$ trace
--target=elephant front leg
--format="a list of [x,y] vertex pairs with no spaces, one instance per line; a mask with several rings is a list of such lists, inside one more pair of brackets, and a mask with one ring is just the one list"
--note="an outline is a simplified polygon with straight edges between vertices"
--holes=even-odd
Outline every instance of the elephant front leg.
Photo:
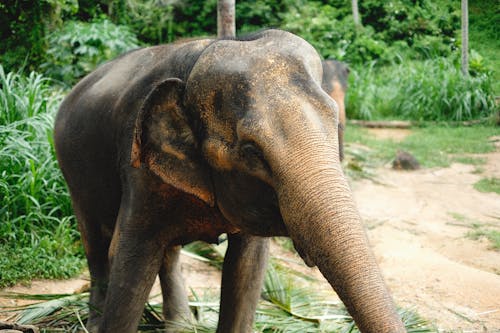
[[175,325],[169,325],[169,322],[177,322],[181,321],[188,322],[191,320],[191,313],[189,308],[188,299],[181,273],[179,259],[181,246],[177,246],[173,247],[169,247],[165,250],[165,254],[159,274],[163,298],[163,311],[167,332],[176,332]]
[[141,223],[137,223],[138,219],[131,217],[139,215],[121,213],[118,220],[118,229],[113,237],[111,249],[111,270],[104,311],[99,333],[136,333],[143,310],[156,276],[162,264],[164,253],[164,244],[161,234],[150,224],[147,217],[142,219]]
[[221,293],[220,313],[217,333],[232,333],[236,332],[245,333],[253,332],[253,322],[258,301],[260,297],[262,285],[267,264],[269,248],[269,239],[267,238],[238,234],[228,236],[229,243],[224,262]]

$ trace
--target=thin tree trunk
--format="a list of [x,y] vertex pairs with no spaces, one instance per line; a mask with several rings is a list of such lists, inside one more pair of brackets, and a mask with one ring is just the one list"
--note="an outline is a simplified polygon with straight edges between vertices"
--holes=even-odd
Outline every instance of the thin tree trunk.
[[356,0],[352,0],[352,10],[354,22],[356,26],[360,26],[361,25],[359,16],[358,1]]
[[218,20],[217,21],[218,38],[231,37],[235,37],[235,0],[218,0],[217,11],[217,16]]
[[461,26],[462,39],[461,58],[461,68],[463,75],[468,75],[469,71],[469,61],[468,57],[469,43],[468,30],[469,26],[468,19],[468,0],[461,0],[461,9],[462,13]]

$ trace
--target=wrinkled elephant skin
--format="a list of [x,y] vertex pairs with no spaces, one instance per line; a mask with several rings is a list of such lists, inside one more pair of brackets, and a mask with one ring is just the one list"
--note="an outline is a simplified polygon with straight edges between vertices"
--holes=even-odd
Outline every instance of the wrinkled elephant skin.
[[316,265],[342,299],[362,332],[404,332],[403,328],[370,249],[339,160],[338,105],[322,88],[322,64],[316,51],[305,41],[285,31],[267,30],[240,40],[197,40],[135,50],[101,66],[77,84],[62,104],[55,123],[55,143],[59,163],[69,187],[91,274],[91,311],[87,326],[90,332],[136,332],[143,308],[156,275],[160,276],[166,321],[191,319],[178,262],[181,245],[197,240],[215,242],[221,233],[228,233],[229,243],[223,269],[219,323],[217,332],[238,333],[252,332],[254,313],[260,292],[268,255],[268,236],[289,235],[300,254],[309,265]]

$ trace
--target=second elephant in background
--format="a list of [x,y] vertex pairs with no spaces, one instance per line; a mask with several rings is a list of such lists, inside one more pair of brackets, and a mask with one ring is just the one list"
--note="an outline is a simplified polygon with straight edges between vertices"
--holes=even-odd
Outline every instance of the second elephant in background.
[[338,133],[339,141],[339,148],[340,158],[343,159],[344,152],[343,151],[343,137],[346,123],[345,104],[345,96],[347,89],[347,81],[350,70],[345,63],[330,59],[322,61],[323,69],[322,86],[323,90],[337,102],[339,109],[339,129]]

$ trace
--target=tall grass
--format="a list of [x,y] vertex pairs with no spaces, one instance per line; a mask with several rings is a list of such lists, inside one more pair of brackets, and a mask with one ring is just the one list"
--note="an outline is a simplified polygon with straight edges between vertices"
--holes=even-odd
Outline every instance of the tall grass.
[[348,117],[364,119],[376,119],[391,118],[424,121],[460,121],[485,118],[492,116],[496,110],[491,77],[486,73],[479,73],[475,76],[464,77],[457,66],[451,58],[438,58],[422,61],[406,62],[384,67],[377,67],[372,64],[363,68],[354,69],[350,77],[350,85],[347,96],[347,105]]
[[81,251],[77,243],[78,236],[74,224],[69,197],[56,161],[52,136],[53,121],[57,108],[63,96],[61,92],[50,87],[50,81],[39,74],[32,72],[26,77],[18,73],[5,73],[0,64],[0,228],[0,288],[20,280],[27,280],[37,277],[64,277],[76,273],[82,266]]

